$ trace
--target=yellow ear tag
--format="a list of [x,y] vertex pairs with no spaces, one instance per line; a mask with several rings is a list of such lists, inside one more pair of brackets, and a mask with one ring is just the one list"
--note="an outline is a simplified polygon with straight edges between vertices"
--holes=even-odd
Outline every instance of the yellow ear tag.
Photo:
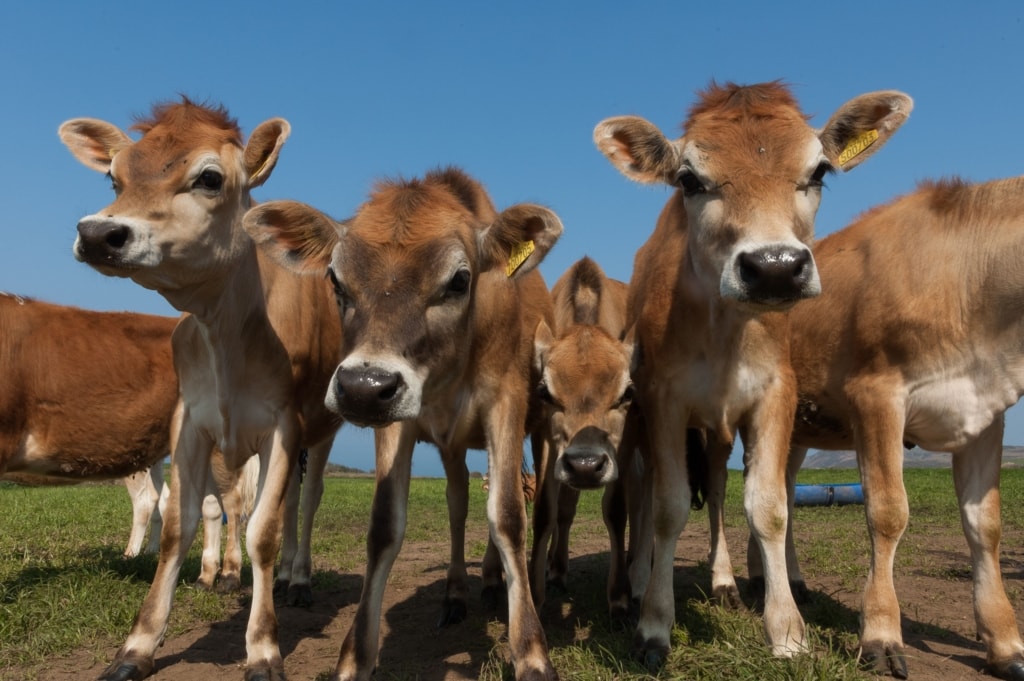
[[535,250],[535,245],[533,240],[529,240],[520,242],[513,247],[506,268],[506,273],[508,277],[512,276]]
[[849,142],[840,154],[838,158],[838,162],[840,166],[844,165],[867,149],[878,139],[879,135],[877,130],[872,129],[861,134]]

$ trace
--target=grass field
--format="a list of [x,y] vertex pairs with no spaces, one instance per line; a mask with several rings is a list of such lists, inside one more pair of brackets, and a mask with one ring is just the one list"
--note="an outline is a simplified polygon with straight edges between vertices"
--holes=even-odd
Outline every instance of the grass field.
[[[45,679],[53,660],[70,656],[104,661],[125,638],[157,564],[153,556],[125,559],[121,555],[129,530],[131,507],[122,487],[111,485],[27,489],[0,483],[0,679]],[[677,625],[664,678],[711,679],[864,679],[856,664],[857,612],[828,593],[816,593],[801,610],[810,625],[814,654],[790,660],[773,659],[764,645],[758,615],[749,611],[733,612],[707,602],[702,593],[710,583],[706,561],[707,515],[695,511],[684,534],[697,543],[689,556],[677,554]],[[604,615],[605,536],[598,494],[584,494],[573,534],[572,599],[550,598],[544,618],[559,622],[548,631],[552,659],[563,679],[650,678],[630,660],[630,634],[611,627]],[[932,578],[939,593],[955,583],[969,592],[970,572],[949,470],[907,470],[906,477],[912,521],[897,558],[897,571]],[[798,549],[805,575],[823,580],[833,590],[858,594],[867,570],[868,547],[862,506],[797,509]],[[330,478],[316,523],[314,591],[327,593],[356,573],[361,575],[372,480],[365,478]],[[447,521],[443,480],[423,479],[413,481],[406,546],[436,547],[438,571],[447,561]],[[225,619],[245,606],[245,597],[178,588],[167,638]],[[1006,470],[1002,480],[1004,544],[1020,556],[1024,526],[1024,470]],[[473,483],[467,557],[478,562],[485,548],[484,493]],[[734,473],[729,486],[728,523],[734,536],[745,536],[739,473]],[[511,668],[502,658],[499,632],[494,638],[494,652],[482,663],[481,679],[512,678]],[[803,471],[800,482],[856,482],[855,471]],[[192,584],[199,574],[199,547],[197,542],[181,575],[183,584]],[[730,538],[736,575],[744,575],[745,544]],[[1014,605],[1022,601],[1020,573],[1006,583]],[[944,626],[915,618],[917,626],[934,628],[928,634],[943,637]],[[334,661],[326,658],[315,673],[305,678],[324,677]],[[947,561],[935,561],[936,546],[955,554]]]

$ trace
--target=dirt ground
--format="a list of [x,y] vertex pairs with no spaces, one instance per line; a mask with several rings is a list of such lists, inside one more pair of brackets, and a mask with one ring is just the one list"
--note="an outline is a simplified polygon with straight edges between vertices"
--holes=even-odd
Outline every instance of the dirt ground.
[[[503,633],[504,625],[482,611],[479,601],[471,601],[471,614],[465,622],[442,630],[435,626],[443,589],[447,551],[438,551],[437,542],[406,543],[393,571],[386,594],[380,658],[376,679],[420,679],[426,681],[449,681],[475,679]],[[930,541],[928,570],[897,576],[897,588],[904,618],[903,628],[912,681],[952,681],[991,678],[980,674],[984,659],[983,647],[975,640],[969,571],[962,537],[950,536],[948,546]],[[279,607],[280,637],[288,679],[311,680],[332,670],[341,642],[354,616],[362,577],[349,573],[315,591],[316,604],[309,609]],[[158,652],[156,673],[151,678],[160,681],[205,681],[241,678],[247,612],[244,593],[228,621],[197,627],[183,635],[168,639]],[[570,577],[595,572],[604,579],[607,546],[597,539],[574,542]],[[56,661],[46,680],[96,679],[104,664],[82,654]],[[541,613],[550,641],[571,641],[578,615],[565,616],[565,605],[554,597]],[[808,574],[808,587],[856,612],[859,608],[860,590],[845,587],[836,580],[819,580]],[[1009,591],[1019,591],[1024,574],[1024,551],[1011,548],[1003,551],[1003,569]],[[676,556],[706,556],[708,541],[706,531],[688,527],[679,545]],[[677,589],[696,572],[697,560],[677,559]],[[744,531],[732,530],[729,537],[734,561],[741,559],[746,539]],[[479,564],[470,565],[472,594],[479,596]],[[936,580],[936,572],[950,575],[946,580]]]

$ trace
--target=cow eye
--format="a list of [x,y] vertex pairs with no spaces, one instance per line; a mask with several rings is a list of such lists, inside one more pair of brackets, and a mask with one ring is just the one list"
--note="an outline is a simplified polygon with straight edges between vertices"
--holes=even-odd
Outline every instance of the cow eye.
[[471,277],[470,272],[466,269],[459,269],[452,277],[449,281],[446,288],[446,295],[454,297],[462,296],[468,291]]
[[205,190],[205,191],[216,192],[222,188],[223,184],[223,177],[220,172],[211,168],[202,171],[193,184],[193,188]]
[[551,406],[558,407],[559,405],[551,393],[546,383],[542,381],[538,386],[536,392],[538,397],[545,403]]
[[821,188],[825,186],[824,177],[834,171],[833,167],[828,162],[822,162],[817,167],[808,180],[808,181],[801,189],[805,190],[812,188]]
[[684,169],[677,178],[677,185],[682,189],[685,196],[691,196],[706,192],[706,187],[696,175],[688,169]]
[[120,188],[118,182],[114,178],[108,170],[106,176],[109,181],[111,185],[112,190],[116,193],[120,192]]
[[350,304],[350,299],[347,291],[338,279],[332,267],[328,266],[326,276],[330,280],[337,302],[340,307],[348,307]]
[[633,384],[629,383],[620,397],[614,406],[617,408],[627,406],[632,403],[635,398],[635,388]]

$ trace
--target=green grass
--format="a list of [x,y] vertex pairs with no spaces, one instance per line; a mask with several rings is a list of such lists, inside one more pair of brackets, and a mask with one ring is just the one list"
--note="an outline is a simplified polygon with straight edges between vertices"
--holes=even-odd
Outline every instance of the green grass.
[[[104,485],[53,488],[23,488],[0,483],[0,511],[4,524],[0,539],[0,679],[37,678],[50,659],[86,651],[100,660],[124,639],[157,565],[154,557],[122,558],[131,513],[128,498],[120,486]],[[857,613],[818,593],[801,610],[808,623],[814,654],[787,660],[773,658],[764,644],[760,618],[752,612],[732,612],[708,603],[700,588],[709,583],[706,561],[688,557],[695,568],[677,571],[676,618],[671,655],[661,678],[762,680],[783,679],[865,679],[855,664]],[[604,555],[582,556],[573,552],[572,598],[564,604],[564,620],[548,632],[552,660],[564,679],[652,679],[630,656],[631,633],[613,628],[604,615]],[[345,574],[362,571],[373,480],[365,478],[329,478],[314,534],[314,590],[330,591]],[[797,509],[798,549],[805,575],[828,575],[839,579],[843,589],[858,593],[863,587],[869,549],[862,506]],[[962,538],[950,470],[906,470],[905,479],[911,506],[911,526],[897,556],[897,570],[917,568],[931,532]],[[168,632],[170,638],[199,623],[220,621],[238,605],[238,597],[208,593],[189,587],[199,575],[199,545],[195,545],[183,569]],[[412,482],[406,542],[436,542],[439,565],[447,562],[447,515],[444,480],[418,479]],[[606,535],[600,516],[600,494],[582,494],[572,543],[603,541]],[[1024,506],[1012,502],[1024,494],[1024,470],[1007,470],[1002,481],[1004,528],[1024,528]],[[512,679],[500,622],[486,624],[497,644],[481,670],[481,679]],[[735,472],[729,480],[726,521],[731,528],[744,528],[741,477]],[[855,471],[802,471],[799,482],[855,482]],[[481,527],[484,522],[484,493],[475,479],[471,483],[471,524]],[[969,570],[947,567],[935,572],[937,584],[970,580]],[[478,533],[467,542],[467,558],[472,562],[482,558],[486,540]],[[707,514],[693,511],[686,532],[707,530]],[[736,573],[742,576],[745,545],[731,545]],[[379,678],[391,678],[382,667]]]

